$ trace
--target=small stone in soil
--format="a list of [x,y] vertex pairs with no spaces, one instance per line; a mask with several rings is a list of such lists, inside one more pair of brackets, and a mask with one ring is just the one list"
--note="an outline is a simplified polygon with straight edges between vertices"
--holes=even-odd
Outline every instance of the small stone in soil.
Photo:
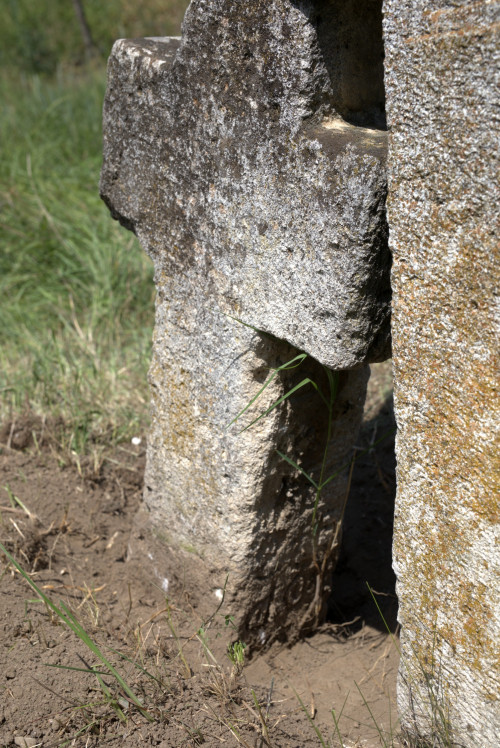
[[24,736],[16,736],[14,739],[14,743],[21,748],[33,748],[37,744],[37,740],[35,738]]

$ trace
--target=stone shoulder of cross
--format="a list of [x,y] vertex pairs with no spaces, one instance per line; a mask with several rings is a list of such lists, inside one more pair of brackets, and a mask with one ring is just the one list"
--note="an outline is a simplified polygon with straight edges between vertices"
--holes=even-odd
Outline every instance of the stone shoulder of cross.
[[[350,125],[320,103],[313,114],[314,101],[322,101],[323,80],[315,80],[310,39],[279,50],[267,39],[263,49],[234,49],[234,39],[213,47],[206,29],[202,41],[195,47],[193,24],[187,17],[184,38],[121,40],[114,45],[109,65],[109,82],[104,111],[104,161],[100,190],[114,217],[136,232],[159,272],[172,277],[193,277],[193,283],[202,283],[222,311],[294,345],[334,369],[345,369],[390,356],[390,258],[385,210],[386,182],[385,174],[386,132]],[[272,76],[266,54],[274,55]],[[289,88],[293,84],[302,86],[298,92]]]

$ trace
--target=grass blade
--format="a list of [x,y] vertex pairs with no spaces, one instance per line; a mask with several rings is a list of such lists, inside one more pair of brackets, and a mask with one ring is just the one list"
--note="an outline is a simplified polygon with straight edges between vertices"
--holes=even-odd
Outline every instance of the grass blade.
[[138,670],[162,687],[163,684],[162,681],[140,665],[140,664],[129,657],[123,653],[110,647],[108,647],[109,650],[118,656],[132,665]]
[[331,710],[332,717],[334,721],[335,726],[335,730],[340,743],[341,748],[344,748],[344,743],[340,729],[340,721],[342,717],[346,703],[350,693],[349,691],[346,696],[344,702],[340,711],[339,715],[337,716],[333,707]]
[[292,688],[301,706],[301,707],[314,730],[323,748],[329,748],[322,735],[320,730],[314,722],[298,693]]
[[[396,429],[391,429],[367,448],[358,450],[357,449],[356,456],[360,456],[369,452],[376,446],[388,438],[393,435]],[[335,478],[345,470],[351,466],[352,460],[350,460],[347,462],[320,485],[321,490],[327,485]]]
[[333,371],[324,365],[323,368],[327,376],[329,382],[330,394],[330,403],[332,408],[337,397],[340,379],[338,371]]
[[398,641],[391,630],[387,622],[376,598],[373,591],[370,586],[368,582],[366,582],[369,592],[380,616],[395,648],[401,660],[402,656]]
[[274,370],[273,374],[269,377],[261,388],[253,398],[248,403],[231,421],[226,428],[228,428],[238,420],[253,404],[271,383],[278,374],[279,372],[299,367],[306,357],[306,354],[300,354]]
[[389,748],[387,743],[383,735],[382,731],[377,722],[369,705],[356,681],[355,680],[355,685],[371,718],[376,729],[379,735],[381,743],[385,748]]
[[278,450],[275,450],[280,457],[297,470],[311,483],[316,490],[318,490],[319,486],[307,472],[300,466],[290,458],[282,453]]
[[251,692],[254,703],[257,710],[258,716],[261,723],[263,733],[266,743],[269,743],[269,734],[268,727],[259,702],[256,695],[254,690],[251,688]]
[[44,666],[53,668],[58,669],[68,670],[87,673],[97,675],[103,675],[105,676],[109,674],[106,672],[102,672],[90,667],[86,668],[81,668],[74,666],[68,666],[48,663],[44,663]]
[[0,549],[32,588],[40,597],[48,608],[52,610],[62,622],[66,624],[90,650],[102,663],[109,671],[115,680],[121,687],[131,701],[148,721],[153,721],[153,719],[148,713],[141,702],[135,695],[132,690],[114,667],[107,659],[98,646],[90,637],[78,621],[65,604],[61,600],[59,607],[41,590],[3,545],[0,542]]
[[96,670],[95,674],[100,687],[103,692],[105,697],[122,722],[127,722],[126,718],[122,710],[115,699],[113,697],[109,689],[102,679],[100,675]]
[[308,384],[312,384],[316,389],[318,389],[316,384],[308,377],[300,382],[291,389],[276,401],[265,411],[244,428],[241,433],[247,430],[267,415],[293,394],[300,389]]

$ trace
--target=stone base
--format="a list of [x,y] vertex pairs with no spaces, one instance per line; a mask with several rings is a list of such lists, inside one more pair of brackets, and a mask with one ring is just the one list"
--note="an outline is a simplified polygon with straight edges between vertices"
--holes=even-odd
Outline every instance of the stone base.
[[[228,612],[235,617],[242,640],[259,645],[298,636],[321,622],[330,588],[329,578],[337,556],[350,459],[362,416],[369,370],[367,366],[339,374],[339,388],[333,411],[331,438],[327,454],[325,477],[336,475],[323,491],[316,510],[317,532],[313,538],[312,522],[316,491],[303,474],[278,455],[282,452],[318,480],[327,436],[327,407],[311,383],[302,388],[247,431],[240,430],[303,379],[309,378],[328,394],[326,368],[309,357],[299,368],[280,373],[239,422],[228,429],[231,419],[247,405],[275,369],[300,353],[288,344],[260,334],[229,319],[200,300],[197,319],[176,321],[176,305],[157,305],[157,337],[150,375],[153,397],[152,424],[149,440],[145,485],[144,521],[136,539],[145,531],[148,538],[143,547],[160,579],[172,584],[175,578],[188,586],[191,574],[212,602],[228,576],[227,589]],[[169,330],[168,340],[160,335],[162,327]]]

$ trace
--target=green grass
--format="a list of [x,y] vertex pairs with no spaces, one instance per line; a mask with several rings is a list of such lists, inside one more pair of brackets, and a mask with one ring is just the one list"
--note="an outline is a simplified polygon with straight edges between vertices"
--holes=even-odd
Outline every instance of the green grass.
[[[86,60],[85,47],[71,0],[2,0],[2,22],[0,26],[0,67],[4,69],[10,66],[29,72],[52,74],[62,65],[80,64]],[[103,60],[107,57],[114,39],[125,37],[177,35],[189,0],[83,0],[83,6],[96,50]]]
[[147,376],[153,320],[153,294],[152,269],[134,237],[114,223],[97,195],[102,151],[101,123],[105,78],[104,62],[116,37],[177,35],[189,0],[84,0],[83,5],[97,53],[91,65],[85,65],[85,47],[72,3],[68,0],[6,0],[0,32],[1,93],[0,134],[3,150],[0,168],[0,425],[25,413],[57,418],[64,426],[57,431],[65,454],[81,454],[145,432],[148,411]]
[[97,194],[101,159],[101,113],[105,84],[104,69],[85,70],[78,73],[60,73],[53,79],[20,75],[0,77],[0,137],[6,151],[0,163],[0,420],[4,421],[28,409],[43,416],[62,416],[67,427],[67,446],[80,453],[90,442],[112,443],[143,431],[147,422],[147,375],[153,319],[153,286],[151,266],[134,237],[116,224]]

